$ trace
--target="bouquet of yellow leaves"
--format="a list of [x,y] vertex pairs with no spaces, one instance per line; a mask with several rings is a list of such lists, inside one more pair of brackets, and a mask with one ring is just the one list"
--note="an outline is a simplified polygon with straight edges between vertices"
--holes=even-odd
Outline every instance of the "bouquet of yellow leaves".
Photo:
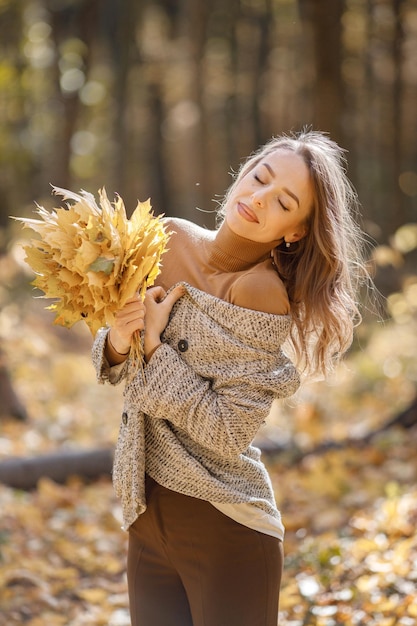
[[[99,191],[100,207],[93,195],[83,190],[78,194],[53,186],[54,193],[74,202],[50,212],[37,204],[37,212],[41,219],[15,218],[37,233],[39,237],[30,240],[30,245],[24,247],[27,262],[37,276],[32,284],[45,293],[43,297],[57,300],[48,309],[56,313],[54,323],[71,328],[77,321],[84,320],[94,336],[100,327],[113,323],[115,314],[138,290],[143,299],[147,287],[152,285],[160,271],[161,256],[165,250],[169,237],[160,218],[152,215],[150,201],[139,202],[130,219],[127,218],[123,201],[118,195],[113,204],[109,201],[104,188]],[[130,355],[137,358],[142,356],[140,338],[136,336]]]

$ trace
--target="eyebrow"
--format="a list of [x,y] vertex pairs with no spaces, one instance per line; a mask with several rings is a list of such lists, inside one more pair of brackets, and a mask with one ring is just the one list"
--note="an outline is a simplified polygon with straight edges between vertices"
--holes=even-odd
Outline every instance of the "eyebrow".
[[[287,188],[283,188],[283,191],[286,193],[296,201],[299,207],[300,203],[298,197],[291,191]],[[269,172],[272,177],[275,178],[275,173],[274,171],[268,163],[265,162],[261,164],[269,171]]]

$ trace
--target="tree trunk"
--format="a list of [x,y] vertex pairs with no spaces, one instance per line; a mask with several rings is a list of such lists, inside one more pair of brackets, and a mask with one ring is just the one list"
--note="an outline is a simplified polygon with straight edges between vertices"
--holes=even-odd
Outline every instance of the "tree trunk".
[[378,428],[371,431],[359,438],[348,438],[340,440],[325,440],[321,442],[313,448],[303,450],[299,448],[292,442],[288,444],[281,446],[273,444],[266,444],[261,447],[265,456],[274,456],[284,454],[288,457],[288,463],[297,463],[307,456],[323,454],[330,450],[352,447],[358,447],[371,444],[374,439],[379,435],[393,428],[398,427],[405,429],[409,429],[417,425],[417,395],[409,406],[404,410],[387,421]]
[[392,89],[392,116],[393,138],[392,154],[393,170],[393,179],[392,183],[393,191],[393,205],[396,210],[387,213],[391,217],[388,232],[391,233],[408,220],[405,211],[404,197],[398,183],[402,170],[404,157],[402,144],[403,138],[403,104],[404,100],[403,95],[403,51],[404,28],[402,22],[402,10],[403,0],[394,0],[393,5],[395,24],[393,36],[392,53],[393,59],[394,73]]
[[[129,100],[129,77],[133,68],[137,69],[142,63],[135,44],[135,31],[140,21],[143,9],[143,3],[132,0],[124,0],[120,2],[106,1],[103,11],[105,40],[101,43],[108,46],[111,56],[114,83],[113,88],[114,107],[113,128],[114,157],[112,161],[112,170],[111,174],[114,178],[114,188],[124,199],[127,207],[135,206],[136,195],[131,196],[128,178],[132,173],[129,167],[131,141],[137,138],[129,129],[129,114],[132,115]],[[136,190],[132,190],[135,195]]]
[[[16,489],[27,490],[36,488],[39,478],[47,477],[58,483],[65,483],[68,478],[76,475],[88,480],[93,480],[103,476],[111,476],[113,461],[113,448],[82,451],[58,451],[44,456],[29,458],[13,458],[0,462],[0,482]],[[417,395],[412,403],[403,411],[389,420],[379,428],[372,431],[360,439],[349,439],[338,441],[323,441],[314,448],[306,450],[299,449],[293,443],[283,446],[260,444],[264,457],[273,457],[279,455],[285,455],[288,463],[297,463],[307,456],[323,454],[329,450],[369,445],[375,437],[393,427],[408,429],[417,424]]]
[[25,408],[19,398],[13,387],[12,381],[5,363],[5,355],[0,351],[0,416],[6,416],[15,418],[23,421],[27,419],[27,413]]
[[318,2],[314,0],[300,0],[300,13],[304,26],[304,30],[308,41],[311,32],[312,38],[312,51],[315,68],[315,83],[313,89],[314,113],[314,125],[316,129],[328,132],[334,140],[343,144],[343,83],[341,73],[342,49],[342,17],[344,10],[344,1],[324,0]]
[[0,482],[15,489],[28,490],[36,488],[38,481],[43,477],[47,477],[58,483],[65,483],[70,476],[78,476],[89,480],[111,475],[113,460],[113,450],[109,448],[83,451],[60,451],[39,457],[27,458],[11,458],[0,463]]
[[[71,159],[72,153],[71,140],[77,128],[80,109],[79,90],[68,93],[60,93],[59,83],[61,71],[59,64],[63,57],[57,55],[55,70],[58,96],[62,113],[59,118],[55,143],[50,149],[43,165],[44,172],[48,172],[48,182],[52,181],[59,186],[70,189],[73,176],[71,170]],[[98,8],[98,0],[93,0],[77,3],[70,3],[66,6],[52,6],[51,15],[51,23],[56,49],[61,56],[64,45],[73,38],[81,40],[85,45],[85,51],[82,58],[83,64],[83,73],[88,76],[91,59],[92,44],[95,36],[95,27],[97,23]]]

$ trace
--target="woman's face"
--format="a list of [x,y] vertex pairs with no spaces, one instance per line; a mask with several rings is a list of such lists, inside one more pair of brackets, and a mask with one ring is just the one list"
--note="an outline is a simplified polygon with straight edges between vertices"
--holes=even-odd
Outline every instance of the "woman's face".
[[291,151],[280,149],[264,158],[236,184],[226,202],[225,209],[225,220],[229,227],[235,234],[260,243],[267,243],[283,239],[290,243],[297,241],[306,234],[306,223],[313,204],[313,188],[308,168],[302,157]]

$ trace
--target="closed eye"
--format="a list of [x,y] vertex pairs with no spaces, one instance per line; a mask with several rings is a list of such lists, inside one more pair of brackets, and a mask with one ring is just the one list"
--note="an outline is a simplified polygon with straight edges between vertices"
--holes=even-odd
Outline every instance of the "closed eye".
[[279,203],[283,209],[283,210],[288,211],[290,211],[290,209],[286,206],[279,200]]
[[255,180],[262,185],[266,184],[265,183],[263,180],[261,180],[257,174],[255,174],[254,177]]

